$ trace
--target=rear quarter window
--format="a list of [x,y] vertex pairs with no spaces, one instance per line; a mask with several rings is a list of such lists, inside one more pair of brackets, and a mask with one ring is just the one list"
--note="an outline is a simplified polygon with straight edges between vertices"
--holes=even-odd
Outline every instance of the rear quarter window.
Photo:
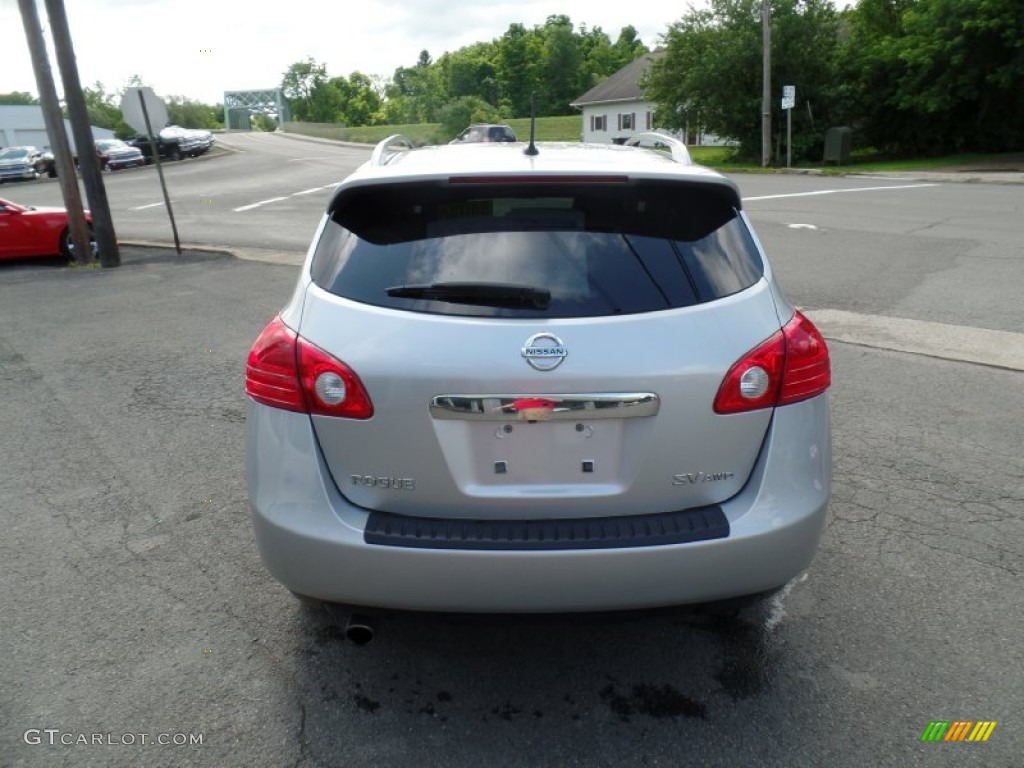
[[[573,184],[457,184],[434,182],[353,187],[339,195],[316,247],[311,270],[315,284],[334,294],[366,304],[436,314],[530,318],[588,317],[661,311],[715,300],[748,288],[761,278],[764,268],[752,237],[729,196],[707,184],[644,182]],[[522,305],[489,301],[490,286],[512,286],[544,291],[550,300]],[[450,299],[410,296],[409,286],[454,286],[483,290],[484,296]]]

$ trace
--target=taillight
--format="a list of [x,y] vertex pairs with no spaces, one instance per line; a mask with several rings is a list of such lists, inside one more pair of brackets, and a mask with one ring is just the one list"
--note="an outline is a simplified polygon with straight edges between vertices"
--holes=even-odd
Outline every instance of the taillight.
[[815,326],[798,310],[791,321],[781,330],[735,363],[726,375],[715,398],[714,409],[716,413],[729,414],[788,404],[811,398],[827,390],[831,383],[829,352],[824,339]]
[[258,402],[275,407],[300,412],[307,411],[300,387],[296,367],[296,334],[281,321],[280,317],[275,317],[262,331],[253,345],[248,356],[246,374],[246,393]]
[[318,414],[368,420],[373,414],[373,406],[366,391],[357,375],[346,365],[288,328],[278,315],[259,335],[248,356],[246,379],[246,393],[256,401],[270,406],[303,413]]

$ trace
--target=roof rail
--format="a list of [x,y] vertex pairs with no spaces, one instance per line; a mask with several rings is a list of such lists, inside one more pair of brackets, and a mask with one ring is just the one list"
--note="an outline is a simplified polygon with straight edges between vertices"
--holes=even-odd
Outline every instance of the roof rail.
[[651,142],[663,144],[670,149],[672,158],[677,162],[688,165],[693,163],[689,151],[684,143],[674,137],[658,132],[641,132],[630,137],[623,143],[627,146],[644,146],[641,142]]
[[391,160],[392,156],[401,151],[406,151],[414,148],[412,141],[402,134],[393,134],[380,142],[376,145],[369,161],[371,165],[385,165]]

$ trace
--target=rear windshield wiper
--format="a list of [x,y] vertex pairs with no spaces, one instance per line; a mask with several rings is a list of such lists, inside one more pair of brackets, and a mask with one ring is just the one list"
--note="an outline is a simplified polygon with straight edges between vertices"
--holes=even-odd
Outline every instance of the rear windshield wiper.
[[453,303],[511,308],[546,309],[550,303],[551,295],[549,290],[526,285],[497,283],[453,282],[442,282],[438,283],[404,285],[386,288],[387,295],[392,297],[435,300]]

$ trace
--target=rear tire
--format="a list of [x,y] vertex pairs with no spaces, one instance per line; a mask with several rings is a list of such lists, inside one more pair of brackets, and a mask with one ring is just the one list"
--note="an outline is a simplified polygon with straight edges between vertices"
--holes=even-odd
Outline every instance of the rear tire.
[[[74,259],[75,251],[69,227],[65,227],[61,233],[60,238],[60,255],[70,262]],[[93,228],[90,224],[88,228],[91,254],[90,258],[94,259],[98,257],[98,249],[94,233]]]

